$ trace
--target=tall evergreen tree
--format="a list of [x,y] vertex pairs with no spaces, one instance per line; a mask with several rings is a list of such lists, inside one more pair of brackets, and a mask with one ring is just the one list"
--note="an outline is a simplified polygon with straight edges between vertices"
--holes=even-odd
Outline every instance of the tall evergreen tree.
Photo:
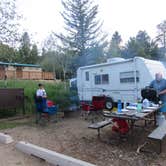
[[130,38],[127,43],[123,51],[123,56],[126,58],[132,58],[136,56],[138,56],[138,50],[137,52],[138,45],[136,41],[136,38],[134,37],[130,37]]
[[26,31],[22,36],[21,39],[21,45],[19,49],[20,55],[20,62],[23,63],[29,63],[30,60],[31,62],[30,55],[31,51],[30,47],[31,47],[29,35]]
[[163,21],[163,22],[157,25],[158,33],[159,33],[157,37],[156,36],[156,41],[160,43],[162,47],[164,47],[166,50],[166,20]]
[[121,55],[121,51],[120,44],[122,41],[120,34],[116,31],[113,35],[111,40],[110,45],[108,49],[107,56],[109,58],[116,57],[120,57]]
[[15,62],[15,61],[17,57],[17,51],[13,48],[6,44],[4,44],[0,43],[0,61],[7,62]]
[[158,56],[158,46],[152,41],[151,40],[149,36],[146,31],[139,31],[136,37],[129,38],[131,39],[127,42],[124,52],[124,57],[129,58],[135,57],[136,56],[140,56],[146,58],[156,59],[160,58]]
[[[96,44],[97,40],[98,36],[99,37],[101,25],[102,25],[96,18],[98,11],[98,5],[93,5],[93,1],[91,0],[62,0],[62,4],[64,8],[64,10],[61,14],[65,22],[65,29],[67,33],[66,32],[67,36],[63,34],[57,35],[62,41],[64,45],[64,43],[69,46],[68,47],[76,52],[78,56],[83,56],[85,57],[87,53],[87,48],[92,46]],[[86,57],[84,60],[85,61]]]
[[15,45],[15,41],[18,40],[18,25],[19,27],[18,21],[19,17],[17,13],[16,12],[15,0],[1,0],[0,3],[0,42],[7,43],[11,43],[9,44]]
[[[29,35],[26,31],[22,36],[21,40],[21,44],[19,50],[19,54],[20,56],[19,61],[20,63],[24,63],[35,64],[37,61],[38,52],[37,47],[34,43],[33,47],[31,44]],[[32,47],[32,50],[31,48]]]
[[39,61],[38,56],[38,49],[36,44],[33,44],[32,47],[30,55],[31,53],[30,57],[31,55],[31,62],[28,63],[34,64]]
[[138,56],[149,58],[150,58],[151,54],[150,56],[150,40],[151,40],[149,35],[148,35],[146,31],[139,31],[136,37],[137,46],[138,46],[137,50]]
[[155,42],[159,44],[160,47],[159,52],[160,58],[164,59],[165,61],[166,57],[166,20],[164,20],[164,21],[157,25],[158,33],[157,38],[156,36],[156,41]]

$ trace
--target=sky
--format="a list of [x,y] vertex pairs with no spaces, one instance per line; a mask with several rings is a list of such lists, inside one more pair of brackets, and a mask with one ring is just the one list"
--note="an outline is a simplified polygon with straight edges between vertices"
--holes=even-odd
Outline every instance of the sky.
[[[94,0],[94,4],[98,4],[99,8],[98,19],[103,21],[103,26],[102,31],[109,34],[110,38],[111,38],[114,32],[118,31],[121,36],[124,44],[130,37],[135,37],[139,30],[145,30],[149,34],[152,39],[157,35],[157,30],[156,26],[164,20],[166,20],[166,0]],[[23,20],[21,21],[21,25],[24,31],[28,31],[28,33],[32,35],[34,41],[40,44],[48,35],[51,31],[58,32],[63,32],[63,28],[64,24],[60,12],[63,9],[61,4],[61,0],[17,0],[17,4],[18,10],[23,16]]]

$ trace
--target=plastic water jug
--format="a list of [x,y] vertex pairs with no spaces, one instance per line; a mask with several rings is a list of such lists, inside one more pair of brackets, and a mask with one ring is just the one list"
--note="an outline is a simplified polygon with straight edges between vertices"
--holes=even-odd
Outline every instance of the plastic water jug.
[[149,107],[150,104],[148,99],[145,98],[143,101],[143,105],[142,103],[143,108],[145,108]]
[[162,113],[161,111],[156,117],[156,121],[158,126],[159,126],[165,121],[165,117]]
[[121,100],[118,100],[118,112],[120,113],[122,110],[122,105]]
[[123,107],[123,109],[126,109],[127,104],[124,100]]
[[141,112],[142,110],[142,103],[137,103],[137,112]]

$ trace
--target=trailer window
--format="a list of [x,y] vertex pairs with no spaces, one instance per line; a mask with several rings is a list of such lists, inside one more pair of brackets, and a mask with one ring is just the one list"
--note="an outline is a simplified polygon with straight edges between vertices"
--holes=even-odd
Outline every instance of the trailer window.
[[95,85],[104,84],[109,84],[109,75],[107,74],[103,74],[101,75],[95,75]]
[[108,74],[103,74],[102,77],[102,84],[109,84],[109,79]]
[[89,81],[89,72],[85,72],[85,77],[86,81]]
[[[120,75],[120,83],[134,83],[135,79],[135,78],[134,74],[135,75],[134,71],[130,71],[132,72],[121,72]],[[139,82],[139,73],[140,72],[136,71],[136,81]]]
[[101,84],[101,75],[95,75],[95,84],[97,85]]

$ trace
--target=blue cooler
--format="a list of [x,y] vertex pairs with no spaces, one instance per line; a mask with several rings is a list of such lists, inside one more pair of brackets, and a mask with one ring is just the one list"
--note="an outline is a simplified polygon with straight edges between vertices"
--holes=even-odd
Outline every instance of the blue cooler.
[[52,115],[57,113],[58,107],[56,105],[52,105],[54,106],[48,107],[42,112],[49,113],[47,114]]

